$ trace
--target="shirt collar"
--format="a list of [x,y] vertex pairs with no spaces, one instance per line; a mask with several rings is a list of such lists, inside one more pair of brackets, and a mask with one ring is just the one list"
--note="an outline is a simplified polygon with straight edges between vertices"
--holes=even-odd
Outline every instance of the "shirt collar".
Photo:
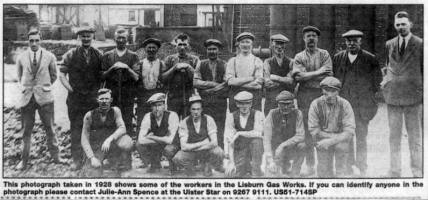
[[407,45],[407,44],[409,41],[412,35],[411,31],[407,36],[403,37],[400,35],[399,34],[400,42],[401,43],[403,39],[404,38],[406,42],[406,47]]

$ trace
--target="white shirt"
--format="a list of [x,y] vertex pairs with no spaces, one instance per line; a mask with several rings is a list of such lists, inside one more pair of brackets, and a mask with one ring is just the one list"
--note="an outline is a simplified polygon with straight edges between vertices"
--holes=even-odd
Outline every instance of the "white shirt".
[[158,59],[153,60],[155,61],[149,61],[146,57],[143,61],[142,66],[142,77],[144,85],[144,88],[148,90],[151,90],[156,88],[160,70],[160,60]]
[[348,53],[348,56],[350,63],[353,63],[357,57],[358,54],[354,54]]
[[[216,124],[214,120],[211,116],[207,115],[205,115],[207,119],[207,129],[208,135],[210,135],[216,133],[217,133],[217,128]],[[186,121],[192,116],[189,116],[187,117],[181,121],[179,128],[179,136],[180,138],[186,136],[188,136],[189,131],[187,126],[187,122]],[[199,120],[199,121],[195,123],[192,119],[192,122],[194,125],[196,133],[198,133],[200,132],[201,122],[203,120]]]
[[36,63],[38,63],[40,59],[41,53],[41,49],[39,46],[39,49],[35,52],[30,49],[32,48],[29,48],[29,50],[31,57],[30,55],[31,59],[31,63],[33,63],[34,57],[34,53],[36,53]]
[[405,49],[407,46],[409,41],[412,34],[413,33],[409,33],[408,35],[403,38],[400,34],[399,37],[399,49],[401,49],[401,46],[404,38],[405,41]]

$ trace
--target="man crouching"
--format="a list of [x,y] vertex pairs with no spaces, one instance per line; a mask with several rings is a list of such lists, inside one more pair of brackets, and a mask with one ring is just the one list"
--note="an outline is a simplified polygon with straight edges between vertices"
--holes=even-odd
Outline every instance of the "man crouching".
[[103,175],[103,169],[110,164],[115,164],[117,170],[120,170],[121,163],[116,158],[121,158],[123,154],[127,154],[132,149],[133,143],[131,138],[127,135],[125,126],[120,109],[117,107],[110,107],[113,100],[110,89],[103,88],[103,89],[98,90],[97,96],[97,100],[99,107],[86,113],[83,124],[81,143],[87,157],[85,166],[86,176],[99,177]]
[[181,150],[177,153],[173,159],[174,163],[181,165],[185,168],[185,172],[187,176],[192,176],[196,174],[193,165],[195,161],[200,160],[204,167],[203,176],[212,176],[212,171],[211,166],[214,166],[217,171],[222,171],[222,163],[224,156],[223,150],[218,146],[217,135],[217,127],[214,120],[211,116],[202,113],[202,100],[200,96],[193,96],[189,98],[190,109],[191,115],[185,118],[180,124],[179,131]]

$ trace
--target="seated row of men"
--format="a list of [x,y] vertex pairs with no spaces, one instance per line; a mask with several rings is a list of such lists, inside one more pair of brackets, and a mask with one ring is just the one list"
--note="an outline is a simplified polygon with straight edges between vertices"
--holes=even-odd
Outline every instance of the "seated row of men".
[[[234,98],[238,110],[227,114],[226,120],[225,145],[225,151],[218,145],[217,128],[216,123],[213,118],[203,112],[204,100],[199,96],[190,96],[190,114],[179,123],[178,114],[165,108],[166,95],[162,93],[155,93],[147,102],[153,110],[146,114],[142,121],[136,146],[142,160],[150,165],[148,173],[158,172],[161,167],[161,156],[164,155],[169,161],[169,172],[173,175],[178,166],[184,168],[186,176],[195,176],[195,163],[200,163],[203,167],[203,176],[211,176],[213,167],[216,171],[225,172],[225,176],[240,177],[262,176],[264,171],[269,175],[299,176],[304,156],[303,152],[305,147],[304,138],[303,116],[300,110],[295,108],[295,98],[293,94],[287,91],[282,91],[276,98],[278,107],[271,110],[265,120],[262,112],[252,109],[253,95],[246,91],[240,91]],[[309,123],[311,135],[315,139],[318,155],[318,177],[346,176],[346,164],[351,139],[355,131],[355,124],[353,111],[348,101],[338,96],[341,85],[340,81],[332,77],[327,77],[320,83],[324,94],[312,102],[309,113]],[[90,176],[102,176],[103,165],[109,165],[123,152],[131,151],[133,145],[132,140],[126,133],[126,129],[119,108],[110,106],[113,100],[109,89],[99,89],[98,98],[99,107],[89,112],[85,115],[82,133],[82,144],[87,157],[87,169],[95,172]],[[263,154],[266,154],[267,171],[261,169]],[[223,163],[224,158],[229,160],[224,170]],[[333,172],[333,157],[335,157],[335,165],[336,173]],[[116,160],[115,164],[119,167],[120,161]]]

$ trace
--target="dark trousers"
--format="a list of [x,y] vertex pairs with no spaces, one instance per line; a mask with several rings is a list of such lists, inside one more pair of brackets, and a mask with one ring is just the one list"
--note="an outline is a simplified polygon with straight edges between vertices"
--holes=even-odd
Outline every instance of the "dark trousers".
[[366,172],[368,167],[367,162],[367,141],[368,127],[369,121],[362,119],[359,115],[355,114],[356,131],[355,138],[356,144],[355,146],[353,140],[350,144],[350,150],[347,163],[348,165],[348,170],[350,170],[351,166],[355,164],[358,168],[359,168],[360,172]]
[[127,134],[132,137],[135,138],[137,137],[137,134],[133,131],[133,127],[132,123],[134,115],[134,103],[132,102],[123,102],[123,103],[118,105],[114,104],[114,106],[118,106],[121,111],[122,117],[124,121],[126,128]]
[[167,145],[165,144],[155,143],[151,143],[149,144],[137,144],[136,146],[141,158],[144,163],[148,164],[150,163],[152,168],[160,168],[161,166],[160,162],[161,160],[161,156],[163,155],[170,161],[170,165],[172,159],[179,150],[179,146],[172,144]]
[[300,88],[298,89],[297,98],[298,107],[302,112],[303,116],[305,133],[306,151],[305,155],[306,159],[306,164],[309,168],[313,168],[315,164],[314,142],[310,133],[308,129],[308,113],[311,102],[322,95],[321,90],[322,89],[316,88]]
[[236,171],[236,177],[243,177],[248,175],[246,174],[250,174],[253,176],[262,176],[261,166],[263,153],[263,140],[260,138],[245,138],[241,136],[235,140],[234,147],[234,160]]
[[390,134],[389,143],[390,141],[390,171],[393,176],[401,176],[401,143],[402,133],[403,115],[408,136],[408,140],[410,151],[411,169],[414,177],[422,177],[422,135],[421,131],[422,123],[422,104],[415,104],[417,105],[405,106],[401,106],[387,105],[387,106]]
[[34,126],[35,118],[35,111],[37,110],[46,132],[47,138],[47,146],[52,158],[57,159],[58,157],[58,149],[57,142],[54,130],[54,103],[51,103],[43,105],[38,105],[33,96],[30,101],[27,105],[21,108],[22,116],[22,125],[24,130],[23,133],[23,148],[21,157],[25,166],[29,158],[31,143],[31,134]]
[[208,163],[217,168],[222,166],[223,158],[224,158],[224,154],[223,150],[219,147],[218,146],[216,147],[208,150],[196,151],[184,151],[180,150],[173,158],[173,162],[181,166],[183,166],[186,171],[190,171],[194,170],[194,164],[196,160],[200,160],[202,162],[200,163],[208,164]]
[[180,119],[181,120],[185,118],[189,113],[188,108],[189,110],[188,100],[185,100],[181,97],[177,96],[175,97],[168,97],[167,104],[168,102],[168,109],[169,111],[173,111],[177,113]]
[[[118,170],[123,169],[130,169],[128,165],[130,164],[127,157],[133,146],[133,142],[131,138],[127,135],[123,135],[115,141],[111,143],[110,150],[106,153],[102,152],[101,149],[103,142],[97,142],[97,144],[91,145],[92,150],[93,148],[94,155],[102,164],[104,160],[108,159],[113,166],[113,168]],[[103,165],[99,168],[95,168],[91,166],[91,161],[88,159],[85,160],[84,172],[85,176],[90,177],[102,177],[105,166]]]
[[203,106],[204,112],[204,113],[212,117],[214,120],[216,124],[217,128],[217,136],[218,146],[223,149],[224,147],[224,132],[226,113],[227,106],[227,102],[225,98],[221,99],[217,97],[212,98],[207,96],[202,96],[204,107]]
[[83,150],[81,144],[81,137],[84,117],[87,112],[90,111],[90,108],[87,108],[82,105],[78,104],[68,104],[68,114],[70,122],[70,126],[71,148],[71,153],[73,160],[75,164],[79,165],[83,164]]
[[[306,147],[306,145],[303,141],[302,143],[291,146],[284,148],[280,155],[276,156],[274,162],[275,160],[276,165],[281,167],[282,171],[282,173],[287,173],[291,167],[291,174],[295,176],[299,175],[300,174],[301,166],[304,160],[304,154]],[[293,161],[292,165],[291,165],[291,161]]]
[[349,141],[345,141],[331,146],[327,150],[325,149],[317,148],[318,163],[317,168],[317,173],[318,177],[327,178],[331,178],[335,177],[333,170],[333,160],[334,158],[336,173],[336,177],[344,177],[347,173],[347,163],[349,151]]

